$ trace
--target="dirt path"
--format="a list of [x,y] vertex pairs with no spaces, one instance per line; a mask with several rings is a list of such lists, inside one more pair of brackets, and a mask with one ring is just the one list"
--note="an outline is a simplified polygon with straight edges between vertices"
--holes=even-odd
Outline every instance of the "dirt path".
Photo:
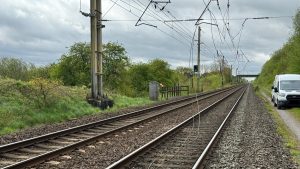
[[[299,142],[300,140],[300,122],[295,119],[291,114],[289,111],[285,110],[279,110],[275,108],[275,109],[279,114],[283,120],[289,128],[295,135],[297,138]],[[272,103],[270,98],[264,93],[261,94],[273,105],[273,103]]]

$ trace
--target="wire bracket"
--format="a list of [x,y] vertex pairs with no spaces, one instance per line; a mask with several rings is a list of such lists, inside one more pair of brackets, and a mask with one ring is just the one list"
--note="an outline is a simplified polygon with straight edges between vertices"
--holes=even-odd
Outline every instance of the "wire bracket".
[[[154,8],[157,9],[158,7],[160,11],[163,11],[164,10],[167,4],[171,3],[171,0],[165,1],[160,1],[150,0],[149,4],[147,6],[140,17],[139,18],[135,25],[136,26],[144,25],[151,26],[157,28],[157,26],[151,24],[145,23],[139,23],[142,22],[142,18],[143,16],[146,12],[152,3],[153,5],[154,3]],[[166,4],[161,8],[159,8],[158,5],[159,4]]]

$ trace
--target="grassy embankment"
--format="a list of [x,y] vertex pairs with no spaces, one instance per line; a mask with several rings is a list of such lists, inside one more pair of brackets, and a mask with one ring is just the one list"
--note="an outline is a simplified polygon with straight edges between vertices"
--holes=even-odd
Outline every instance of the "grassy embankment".
[[[300,30],[300,11],[298,11],[294,20],[294,25],[295,31],[286,44],[284,44],[282,48],[278,50],[272,55],[271,59],[267,61],[264,65],[259,77],[255,80],[254,84],[256,88],[259,92],[265,92],[270,98],[271,92],[271,87],[276,74],[300,74]],[[269,102],[265,101],[266,107],[271,113],[275,120],[277,124],[279,134],[283,137],[285,144],[289,149],[294,158],[300,166],[300,144],[282,120],[277,112],[272,106]],[[300,122],[300,108],[294,108],[287,110]]]
[[[201,76],[200,81],[200,90],[203,89],[203,93],[204,92],[215,90],[221,88],[222,88],[221,81],[221,75],[218,73],[212,72],[214,73],[207,73],[207,75],[205,77]],[[196,75],[193,79],[193,84],[194,88],[189,90],[192,92],[190,93],[195,93],[197,88],[197,79]],[[223,87],[227,87],[231,85],[228,81],[230,80],[224,78],[224,83]],[[186,83],[181,83],[187,85],[191,84],[191,82],[190,82],[184,82]]]
[[289,110],[296,119],[300,122],[300,108],[293,108]]
[[112,96],[116,104],[113,108],[105,111],[101,111],[97,108],[91,106],[85,101],[85,97],[88,90],[84,88],[76,87],[67,87],[56,84],[49,83],[49,81],[45,80],[29,82],[25,82],[8,79],[2,80],[0,82],[0,135],[11,133],[21,129],[44,124],[56,123],[80,117],[86,115],[88,115],[110,111],[114,111],[124,107],[148,104],[152,102],[147,98],[130,98],[125,96],[115,95]]
[[[275,75],[280,74],[300,74],[300,41],[300,33],[295,33],[284,46],[273,54],[270,60],[267,61],[264,65],[259,77],[258,78],[254,83],[255,86],[259,87],[259,89],[267,94],[271,95],[271,87],[275,77]],[[299,119],[300,113],[300,108],[295,108],[291,110],[290,110],[296,119]]]
[[[8,134],[26,128],[44,124],[57,123],[87,115],[115,111],[125,107],[145,105],[153,102],[146,97],[133,98],[114,94],[109,96],[114,100],[115,104],[113,108],[102,111],[100,109],[90,106],[85,99],[88,89],[79,87],[70,87],[62,86],[60,83],[51,81],[44,79],[37,79],[26,82],[9,79],[0,79],[0,135]],[[204,91],[210,91],[221,87],[220,81],[221,77],[217,74],[210,74],[205,79],[201,79],[201,85],[203,82],[203,86]],[[194,85],[196,89],[196,80],[195,78]],[[227,83],[224,87],[229,85]]]
[[296,137],[295,136],[290,130],[280,116],[277,111],[275,111],[273,107],[270,103],[265,97],[260,94],[262,93],[257,92],[257,93],[264,102],[268,111],[270,112],[273,118],[277,125],[277,129],[278,133],[282,136],[284,144],[289,150],[295,162],[300,166],[300,144]]

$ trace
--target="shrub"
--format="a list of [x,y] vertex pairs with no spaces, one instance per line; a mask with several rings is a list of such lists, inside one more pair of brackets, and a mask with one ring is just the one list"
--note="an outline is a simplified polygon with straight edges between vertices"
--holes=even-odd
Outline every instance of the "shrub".
[[36,78],[32,80],[25,84],[21,84],[21,83],[17,85],[17,88],[22,95],[31,103],[40,108],[44,107],[48,107],[56,103],[56,102],[62,95],[64,93],[61,87],[61,82],[57,81],[53,81],[46,79],[40,78]]
[[0,77],[5,78],[12,78],[18,80],[28,80],[29,76],[29,70],[33,68],[34,66],[25,62],[20,59],[13,58],[7,57],[3,57],[1,58],[0,59]]

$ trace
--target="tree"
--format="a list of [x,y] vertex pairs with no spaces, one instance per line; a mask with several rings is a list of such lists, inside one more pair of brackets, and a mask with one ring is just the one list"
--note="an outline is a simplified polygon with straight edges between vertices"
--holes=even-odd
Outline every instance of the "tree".
[[132,87],[132,93],[131,91],[130,95],[135,96],[141,96],[145,95],[145,92],[147,92],[148,86],[148,84],[151,78],[149,65],[144,63],[140,63],[138,64],[132,65],[129,70],[130,86],[131,89]]
[[47,66],[40,67],[36,67],[34,66],[30,69],[29,74],[29,78],[30,80],[36,78],[50,79],[51,77],[50,75],[51,65],[47,65]]
[[165,85],[166,86],[172,86],[176,82],[174,78],[174,72],[170,69],[170,65],[167,62],[160,59],[156,59],[149,62],[149,66],[151,81],[156,81]]
[[2,57],[4,58],[0,58],[0,77],[5,78],[10,78],[18,80],[28,80],[29,78],[29,72],[34,66],[35,65],[31,64],[25,62],[20,59],[7,57]]
[[179,84],[182,85],[189,85],[192,77],[193,77],[193,70],[191,68],[185,67],[180,67],[182,66],[178,67],[174,70],[174,81]]
[[58,65],[54,67],[55,68],[51,70],[54,77],[59,79],[66,85],[74,86],[77,85],[88,85],[90,82],[90,56],[91,52],[90,49],[90,45],[86,43],[79,42],[71,46],[67,54],[62,55],[61,59],[59,61]]
[[103,52],[103,65],[104,81],[104,85],[107,89],[112,90],[116,90],[120,91],[125,90],[124,87],[127,86],[123,84],[127,82],[126,79],[126,75],[130,64],[129,62],[129,58],[126,54],[126,52],[125,48],[121,45],[117,43],[115,43],[109,42],[103,46],[104,51]]
[[285,44],[279,49],[273,53],[271,59],[266,62],[263,66],[262,70],[259,77],[254,81],[261,86],[267,87],[271,86],[272,83],[274,79],[275,75],[279,74],[292,73],[299,74],[300,72],[300,66],[299,68],[300,60],[300,56],[299,58],[300,52],[300,9],[299,9],[296,14],[293,21],[294,21],[294,33],[292,37],[290,37],[289,41]]
[[293,21],[294,21],[294,27],[296,36],[300,36],[300,9],[298,9]]
[[[73,44],[67,53],[63,55],[57,64],[52,64],[50,67],[50,77],[52,78],[61,80],[65,85],[73,86],[78,85],[78,86],[83,85],[90,86],[91,81],[91,77],[90,68],[91,70],[90,62],[91,52],[90,48],[90,44],[81,42]],[[126,75],[129,64],[129,58],[127,57],[125,48],[121,45],[117,43],[113,43],[109,42],[103,46],[103,81],[104,87],[110,90],[116,91],[120,91],[124,88],[126,80]]]
[[166,86],[170,86],[174,85],[175,82],[178,82],[176,80],[174,71],[170,69],[170,67],[168,63],[164,61],[159,59],[155,59],[147,63],[141,63],[133,65],[130,67],[128,76],[130,79],[130,86],[132,89],[132,95],[135,96],[144,96],[148,91],[149,82],[152,81],[156,81]]

